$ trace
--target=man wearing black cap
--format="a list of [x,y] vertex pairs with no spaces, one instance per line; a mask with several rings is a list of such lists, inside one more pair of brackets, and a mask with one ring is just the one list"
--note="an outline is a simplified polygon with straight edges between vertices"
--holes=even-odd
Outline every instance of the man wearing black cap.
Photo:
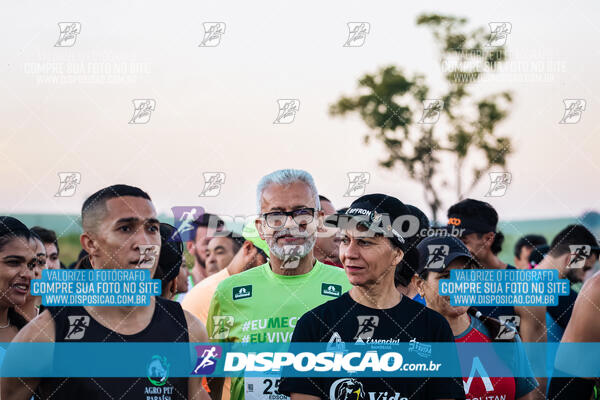
[[[497,232],[498,216],[497,212],[489,203],[472,199],[465,199],[451,206],[447,213],[449,230],[453,227],[461,232],[460,237],[482,269],[516,269],[515,267],[500,260],[497,255],[500,251],[503,238],[502,232]],[[478,310],[483,314],[501,320],[509,320],[514,321],[518,331],[524,342],[547,342],[545,307],[501,306],[477,306]],[[545,389],[545,378],[539,378],[540,388]],[[541,399],[545,397],[541,391],[536,391],[536,395]]]
[[[446,320],[439,314],[399,293],[394,286],[394,275],[396,267],[402,259],[407,243],[400,233],[401,223],[410,212],[402,202],[395,198],[382,194],[364,195],[352,203],[346,213],[328,221],[341,228],[340,258],[350,281],[353,286],[347,293],[304,314],[298,321],[291,342],[327,342],[331,341],[372,343],[417,342],[453,342],[452,333]],[[359,377],[319,378],[286,378],[282,379],[279,390],[282,394],[290,394],[292,399],[346,399],[351,392],[361,399],[398,399],[402,398],[421,399],[464,399],[463,385],[460,380],[449,378],[363,378]]]

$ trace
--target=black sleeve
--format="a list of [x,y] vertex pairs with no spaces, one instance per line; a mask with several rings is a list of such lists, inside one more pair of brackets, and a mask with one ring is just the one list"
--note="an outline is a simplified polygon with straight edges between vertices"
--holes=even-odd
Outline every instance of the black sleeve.
[[[319,378],[315,378],[285,377],[287,367],[282,369],[282,377],[279,385],[278,392],[289,397],[291,393],[301,393],[316,396],[324,399],[327,396]],[[291,349],[293,352],[293,343],[310,342],[318,342],[320,337],[318,334],[318,328],[320,325],[320,321],[314,317],[313,312],[309,311],[298,320],[291,339],[292,345]]]
[[583,399],[590,399],[594,390],[594,383],[592,380],[580,378],[559,377],[557,378],[552,378],[550,382],[547,400],[560,400]]
[[[443,378],[432,378],[427,381],[428,388],[427,392],[430,399],[465,399],[464,386],[461,377],[445,377]],[[448,323],[444,317],[434,311],[428,310],[432,312],[431,321],[432,332],[435,332],[432,342],[449,342],[454,343],[454,336]],[[452,353],[448,359],[453,361],[454,365],[459,366],[458,354],[455,347]],[[432,357],[435,363],[435,356]]]

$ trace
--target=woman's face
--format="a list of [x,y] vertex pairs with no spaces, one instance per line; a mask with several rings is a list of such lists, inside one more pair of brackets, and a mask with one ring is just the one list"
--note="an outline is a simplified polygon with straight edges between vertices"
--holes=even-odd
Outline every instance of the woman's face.
[[455,318],[467,312],[469,306],[462,306],[458,307],[450,305],[450,296],[441,296],[439,293],[439,281],[442,279],[450,279],[450,270],[455,269],[464,269],[465,267],[466,258],[458,258],[450,263],[447,269],[442,272],[436,272],[430,271],[428,274],[427,279],[424,280],[420,278],[417,279],[417,289],[420,295],[425,298],[427,306],[448,318]]
[[[6,307],[20,306],[25,304],[30,286],[30,282],[34,277],[36,268],[39,268],[38,261],[38,244],[35,239],[27,240],[21,237],[16,237],[5,244],[0,250],[0,304]],[[41,248],[44,248],[40,241]]]
[[372,232],[367,230],[359,225],[354,229],[342,230],[342,238],[339,251],[341,261],[344,267],[350,282],[354,286],[369,286],[386,282],[393,282],[393,278],[396,265],[400,262],[403,256],[403,252],[393,246],[387,238],[382,236],[374,236]]

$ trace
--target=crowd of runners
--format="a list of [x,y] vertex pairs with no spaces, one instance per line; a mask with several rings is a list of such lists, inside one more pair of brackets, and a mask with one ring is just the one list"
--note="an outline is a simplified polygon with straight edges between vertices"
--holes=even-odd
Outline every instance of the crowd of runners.
[[[598,394],[595,377],[552,377],[561,368],[548,353],[526,353],[524,343],[573,342],[600,342],[600,273],[595,273],[600,249],[596,236],[580,223],[566,226],[551,239],[525,231],[514,247],[514,260],[499,259],[504,237],[498,229],[499,215],[489,203],[467,198],[449,207],[446,223],[435,225],[422,211],[391,194],[366,194],[339,208],[318,191],[312,176],[306,171],[287,169],[265,175],[257,184],[257,216],[237,232],[217,215],[190,209],[171,224],[160,222],[150,196],[140,188],[119,184],[98,190],[83,203],[81,213],[81,251],[77,261],[67,267],[61,263],[57,235],[52,231],[38,226],[29,228],[13,216],[0,216],[0,342],[79,343],[83,342],[302,343],[308,342],[345,343],[512,343],[518,351],[487,358],[485,362],[506,365],[508,373],[498,376],[478,374],[456,378],[428,377],[362,377],[353,375],[301,377],[275,375],[231,377],[167,377],[158,383],[148,377],[11,377],[4,369],[0,383],[0,400],[59,399],[282,399],[381,400],[426,399],[526,400],[541,399],[594,399]],[[40,297],[31,295],[31,280],[40,278],[44,269],[134,269],[147,262],[153,277],[161,281],[161,295],[152,297],[149,306],[43,306]],[[556,270],[560,279],[568,279],[570,291],[553,306],[451,306],[449,297],[440,295],[440,280],[450,278],[451,271],[468,269],[505,270]],[[480,372],[492,368],[473,356],[463,370]],[[546,366],[548,374],[534,374],[532,364]],[[193,267],[186,267],[186,251],[192,257]],[[11,351],[0,346],[0,361]],[[146,251],[161,248],[156,258]]]

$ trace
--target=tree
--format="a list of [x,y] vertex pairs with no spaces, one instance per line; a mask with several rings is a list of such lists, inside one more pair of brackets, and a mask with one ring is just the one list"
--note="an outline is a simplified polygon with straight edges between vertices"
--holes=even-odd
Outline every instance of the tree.
[[[494,47],[487,46],[495,37],[479,28],[467,33],[462,32],[467,20],[462,18],[429,14],[417,17],[417,25],[425,26],[430,30],[439,49],[439,59],[446,84],[445,92],[430,98],[430,90],[421,74],[408,75],[400,68],[392,65],[381,68],[374,74],[366,74],[358,80],[359,93],[350,97],[343,96],[330,106],[330,114],[337,117],[357,112],[371,131],[364,139],[367,144],[372,136],[383,143],[388,156],[378,164],[390,170],[398,165],[403,166],[411,178],[421,183],[426,201],[436,222],[441,203],[440,191],[449,187],[448,182],[441,180],[440,171],[444,164],[441,159],[444,153],[451,154],[455,161],[454,170],[455,174],[456,198],[461,199],[472,190],[484,174],[494,166],[505,167],[507,155],[511,152],[510,138],[496,136],[496,130],[499,123],[507,117],[512,99],[510,92],[506,91],[475,99],[468,89],[480,79],[487,70],[494,69],[505,60],[504,46]],[[436,123],[440,116],[444,116],[445,126]],[[480,157],[477,163],[476,154]]]

